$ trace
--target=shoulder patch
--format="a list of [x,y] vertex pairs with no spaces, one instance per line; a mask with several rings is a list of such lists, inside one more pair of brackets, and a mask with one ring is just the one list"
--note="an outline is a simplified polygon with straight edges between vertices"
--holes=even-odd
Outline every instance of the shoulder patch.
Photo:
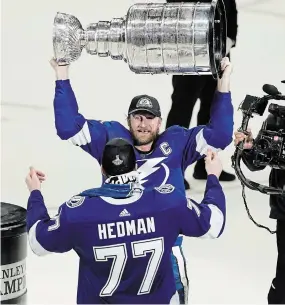
[[173,185],[169,184],[163,184],[165,185],[161,185],[160,187],[155,187],[155,191],[156,189],[159,193],[164,194],[168,194],[174,191],[175,187]]
[[83,203],[85,199],[85,197],[81,196],[74,196],[66,202],[66,205],[70,208],[75,208],[83,204]]

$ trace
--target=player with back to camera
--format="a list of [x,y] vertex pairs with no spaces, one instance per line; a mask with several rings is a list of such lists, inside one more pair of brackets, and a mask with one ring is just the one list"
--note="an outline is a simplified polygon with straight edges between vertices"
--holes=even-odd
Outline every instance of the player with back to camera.
[[41,182],[45,180],[45,174],[32,168],[25,179],[30,193],[27,210],[27,226],[30,245],[34,253],[40,256],[54,252],[63,253],[73,249],[78,255],[80,259],[77,298],[77,304],[179,304],[179,297],[176,289],[171,260],[171,250],[179,234],[195,237],[217,238],[222,234],[224,227],[226,210],[224,193],[219,182],[219,176],[222,170],[221,163],[216,153],[209,150],[205,159],[208,177],[203,201],[199,205],[193,200],[185,198],[185,193],[169,183],[153,189],[145,189],[139,182],[134,148],[127,140],[116,138],[109,141],[104,148],[102,156],[102,173],[107,177],[102,187],[88,190],[72,198],[60,206],[56,217],[50,218],[41,193]]
[[[184,179],[184,171],[190,165],[205,156],[208,148],[214,151],[224,150],[232,141],[233,127],[233,107],[231,102],[230,81],[232,66],[228,58],[224,58],[221,62],[222,77],[218,79],[217,89],[214,96],[211,108],[211,118],[209,124],[189,129],[178,126],[172,126],[160,134],[160,127],[162,122],[160,106],[156,98],[146,95],[135,96],[130,103],[127,119],[129,130],[117,121],[109,121],[103,122],[98,120],[86,119],[79,111],[77,101],[69,79],[69,66],[59,66],[55,60],[51,59],[51,64],[56,74],[54,105],[55,124],[58,136],[63,140],[68,140],[88,153],[102,165],[102,155],[105,145],[110,139],[118,137],[125,138],[135,146],[135,154],[138,167],[139,179],[143,187],[157,187],[168,182],[176,187],[175,188],[185,192]],[[187,303],[188,287],[188,281],[186,263],[182,249],[182,235],[177,240],[173,248],[172,254],[173,270],[181,303]],[[118,95],[114,102],[118,103]]]

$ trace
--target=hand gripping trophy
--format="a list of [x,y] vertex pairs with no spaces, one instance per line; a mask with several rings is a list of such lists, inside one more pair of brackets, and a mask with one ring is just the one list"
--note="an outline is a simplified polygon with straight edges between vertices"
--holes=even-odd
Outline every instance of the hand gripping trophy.
[[140,74],[180,74],[195,75],[212,74],[215,79],[219,73],[220,61],[226,54],[226,15],[223,0],[214,0],[210,3],[145,3],[132,5],[124,18],[114,18],[110,21],[101,21],[89,24],[84,30],[79,20],[74,16],[63,13],[57,13],[54,20],[53,39],[54,54],[57,62],[63,64],[68,64],[78,59],[84,48],[88,54],[104,57],[110,56],[113,60],[123,60],[128,64],[131,71]]

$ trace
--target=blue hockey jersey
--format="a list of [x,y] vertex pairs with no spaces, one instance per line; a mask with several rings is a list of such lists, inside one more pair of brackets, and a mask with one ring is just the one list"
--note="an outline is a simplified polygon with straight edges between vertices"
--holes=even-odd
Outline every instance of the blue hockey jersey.
[[[223,93],[216,91],[211,109],[211,122],[207,125],[188,129],[178,126],[174,126],[161,133],[153,148],[152,152],[145,154],[136,151],[137,164],[140,175],[140,183],[145,187],[158,187],[166,183],[174,185],[177,189],[184,190],[184,171],[188,166],[204,156],[209,147],[214,151],[225,149],[232,142],[233,124],[233,107],[231,101],[231,93]],[[69,80],[57,80],[56,84],[54,102],[54,106],[55,124],[58,136],[64,140],[69,140],[75,145],[79,146],[85,151],[94,157],[101,164],[102,155],[105,145],[110,139],[118,137],[124,138],[134,143],[130,131],[118,122],[114,121],[103,122],[98,120],[89,120],[79,113],[77,101]]]
[[72,198],[60,206],[58,214],[53,218],[49,217],[41,192],[37,190],[31,192],[28,202],[27,215],[27,223],[30,246],[36,255],[43,255],[55,252],[62,253],[73,249],[78,255],[80,260],[78,281],[77,304],[101,304],[105,303],[120,304],[168,304],[174,301],[176,291],[170,255],[174,242],[179,234],[196,237],[204,237],[215,238],[219,237],[223,230],[225,221],[225,198],[218,180],[213,174],[208,177],[204,199],[200,205],[185,197],[185,193],[168,184],[149,190],[138,184],[121,185],[106,183],[100,188],[86,191]]

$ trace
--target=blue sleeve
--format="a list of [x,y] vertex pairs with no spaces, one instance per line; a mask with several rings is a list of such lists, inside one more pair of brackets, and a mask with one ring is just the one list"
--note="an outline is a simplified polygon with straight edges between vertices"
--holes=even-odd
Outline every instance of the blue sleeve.
[[206,189],[203,200],[200,204],[191,199],[187,199],[187,203],[184,204],[179,207],[179,214],[178,216],[181,234],[188,236],[196,237],[211,238],[218,238],[222,233],[224,229],[226,213],[226,207],[225,196],[221,186],[217,177],[213,175],[209,175],[207,180]]
[[183,138],[182,140],[185,144],[183,166],[184,169],[201,158],[205,156],[208,148],[210,148],[214,151],[224,150],[232,141],[233,128],[234,124],[233,119],[233,106],[231,100],[231,93],[223,93],[216,91],[214,97],[211,108],[210,122],[204,126],[199,126],[189,129],[184,129]]
[[27,213],[27,225],[29,242],[31,248],[36,255],[42,256],[54,252],[61,253],[69,251],[73,248],[72,235],[72,229],[71,225],[68,221],[66,213],[66,204],[61,205],[56,216],[51,219],[45,206],[43,196],[39,190],[32,191],[28,200]]
[[55,126],[57,131],[57,135],[63,140],[70,140],[74,145],[79,146],[98,160],[100,160],[102,153],[102,151],[108,139],[108,128],[111,123],[109,122],[104,123],[97,120],[88,120],[81,114],[79,112],[77,101],[69,80],[57,80],[55,89],[54,106]]

